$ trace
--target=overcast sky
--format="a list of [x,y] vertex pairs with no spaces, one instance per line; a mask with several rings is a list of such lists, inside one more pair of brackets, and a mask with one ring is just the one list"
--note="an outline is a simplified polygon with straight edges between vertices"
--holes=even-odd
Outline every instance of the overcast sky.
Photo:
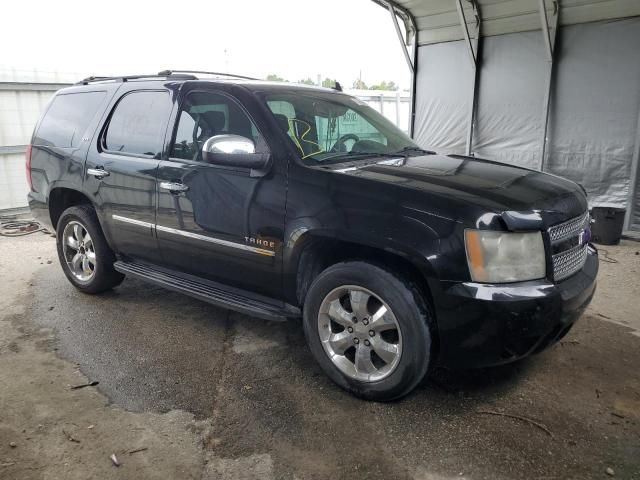
[[409,88],[409,73],[388,12],[370,0],[222,0],[199,1],[194,0],[164,1],[111,0],[103,2],[87,0],[53,0],[45,1],[5,0],[0,38],[0,69],[34,70],[78,73],[83,76],[156,72],[166,68],[225,71],[263,78],[271,72],[293,81],[309,77],[316,80],[318,74],[338,79],[348,89],[360,74],[367,84],[393,80],[403,88]]

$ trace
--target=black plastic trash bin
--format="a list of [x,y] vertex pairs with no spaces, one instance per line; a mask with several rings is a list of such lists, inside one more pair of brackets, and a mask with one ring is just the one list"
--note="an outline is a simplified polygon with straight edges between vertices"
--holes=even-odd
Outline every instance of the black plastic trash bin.
[[619,243],[621,239],[625,215],[625,209],[620,208],[600,207],[594,207],[591,212],[591,216],[595,222],[592,225],[592,238],[594,243],[606,245],[615,245]]

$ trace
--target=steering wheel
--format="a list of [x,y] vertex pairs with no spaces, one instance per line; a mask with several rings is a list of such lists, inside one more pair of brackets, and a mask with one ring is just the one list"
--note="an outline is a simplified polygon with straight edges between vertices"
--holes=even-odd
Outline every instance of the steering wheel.
[[333,152],[345,152],[347,151],[345,143],[347,141],[352,140],[357,143],[360,139],[358,136],[352,133],[347,134],[343,135],[337,140],[333,146],[330,151]]

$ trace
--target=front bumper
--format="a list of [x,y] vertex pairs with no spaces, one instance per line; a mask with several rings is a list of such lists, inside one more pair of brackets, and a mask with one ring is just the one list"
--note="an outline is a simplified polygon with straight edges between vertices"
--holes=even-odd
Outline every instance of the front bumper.
[[587,259],[582,269],[567,279],[557,283],[541,280],[499,285],[491,285],[467,282],[463,283],[443,282],[441,295],[434,295],[439,333],[439,360],[441,364],[455,368],[478,367],[508,363],[541,351],[557,342],[567,333],[589,304],[595,292],[598,267],[597,250],[589,247]]

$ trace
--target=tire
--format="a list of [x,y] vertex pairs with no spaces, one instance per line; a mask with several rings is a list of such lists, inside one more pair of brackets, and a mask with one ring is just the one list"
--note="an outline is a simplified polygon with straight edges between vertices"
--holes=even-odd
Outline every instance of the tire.
[[[432,318],[429,307],[416,285],[385,268],[361,261],[351,261],[334,265],[322,272],[313,282],[305,299],[303,317],[305,337],[314,357],[324,371],[338,386],[363,399],[379,401],[388,401],[400,398],[413,390],[423,379],[429,368],[431,357],[432,337],[430,327]],[[383,306],[388,312],[381,316]]]
[[[69,281],[79,290],[85,293],[92,294],[100,293],[109,290],[123,282],[124,275],[116,271],[113,266],[116,259],[114,252],[110,249],[104,236],[94,209],[89,205],[80,205],[68,208],[62,213],[57,224],[56,232],[58,256],[63,270]],[[80,255],[80,262],[76,262],[76,255]],[[79,242],[76,237],[82,238]]]

